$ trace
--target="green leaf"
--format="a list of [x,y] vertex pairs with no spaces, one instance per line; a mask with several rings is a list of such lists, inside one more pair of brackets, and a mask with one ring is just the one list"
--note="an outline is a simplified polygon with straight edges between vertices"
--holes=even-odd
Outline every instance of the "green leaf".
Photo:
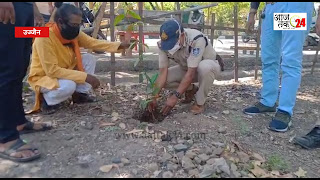
[[125,14],[121,14],[117,16],[116,17],[114,20],[114,26],[115,26],[125,18]]
[[140,20],[141,20],[141,17],[139,16],[140,15],[131,10],[129,10],[128,13],[130,15],[134,18]]
[[146,47],[147,47],[148,50],[149,48],[149,46],[147,44],[142,44]]
[[144,59],[145,56],[142,54],[140,55],[139,56],[140,61]]
[[135,42],[133,42],[130,44],[129,49],[132,49],[136,46],[137,42],[136,40]]
[[128,6],[124,7],[124,14],[127,15],[128,11],[128,7],[126,7]]
[[159,87],[155,87],[152,93],[153,96],[155,96],[160,92],[160,88]]
[[140,60],[141,59],[137,59],[134,64],[134,68],[135,67],[139,64]]
[[140,103],[140,108],[143,109],[145,108],[143,108],[145,105],[146,101],[145,100],[141,100]]
[[134,64],[134,68],[135,67],[140,63],[138,62],[142,61],[145,56],[142,54],[143,55],[139,55],[139,59],[136,60]]
[[157,79],[159,74],[157,73],[153,75],[152,74],[151,81],[150,83],[153,84],[155,83]]
[[136,22],[137,25],[141,25],[145,24],[141,21]]
[[152,94],[154,90],[153,89],[150,84],[147,86],[147,92],[148,94]]
[[150,84],[153,84],[149,75],[145,72],[144,73],[147,79]]
[[147,93],[150,94],[154,91],[155,84],[154,83],[152,84],[153,83],[148,83],[147,86]]
[[130,42],[134,42],[138,43],[140,41],[137,39],[132,38],[131,37]]
[[151,100],[147,100],[145,104],[144,109],[146,109],[148,105],[152,100],[150,99]]
[[151,99],[147,100],[144,100],[140,101],[140,108],[143,109],[143,110],[147,108],[148,104],[149,103],[153,100]]
[[136,25],[134,22],[133,24],[131,24],[127,27],[127,31],[133,31]]

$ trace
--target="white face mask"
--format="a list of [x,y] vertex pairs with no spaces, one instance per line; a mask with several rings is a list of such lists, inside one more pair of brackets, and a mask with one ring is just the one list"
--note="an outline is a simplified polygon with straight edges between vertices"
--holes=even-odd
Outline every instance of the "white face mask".
[[181,47],[179,41],[178,39],[178,41],[174,47],[170,50],[168,52],[172,55],[178,51]]

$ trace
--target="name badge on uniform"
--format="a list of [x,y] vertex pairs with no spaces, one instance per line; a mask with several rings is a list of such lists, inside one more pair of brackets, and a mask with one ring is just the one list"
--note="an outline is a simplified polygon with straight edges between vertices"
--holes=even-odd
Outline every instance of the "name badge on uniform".
[[193,56],[198,56],[200,53],[200,48],[193,48],[192,53]]

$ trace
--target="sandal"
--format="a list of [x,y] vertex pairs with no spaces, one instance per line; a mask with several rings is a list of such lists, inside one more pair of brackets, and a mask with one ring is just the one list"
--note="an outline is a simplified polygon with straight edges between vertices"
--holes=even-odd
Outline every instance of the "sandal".
[[35,150],[39,150],[38,149],[33,147],[20,149],[19,148],[27,144],[20,139],[19,139],[5,151],[4,152],[0,152],[0,158],[1,158],[9,160],[16,162],[27,162],[40,158],[41,154],[41,153],[36,154],[33,156],[25,158],[9,156],[13,153],[29,150],[34,152]]
[[96,99],[92,96],[89,95],[89,94],[74,92],[73,96],[72,94],[72,99],[74,103],[79,103],[77,104],[85,103],[89,103],[96,102]]
[[59,108],[60,107],[58,103],[58,105],[49,106],[43,97],[42,95],[41,100],[41,110],[42,114],[47,115],[54,114]]
[[39,129],[34,129],[34,127],[35,123],[28,121],[21,131],[18,132],[21,134],[25,134],[37,132],[46,131],[52,129],[52,126],[49,125],[44,123],[41,125],[43,127]]

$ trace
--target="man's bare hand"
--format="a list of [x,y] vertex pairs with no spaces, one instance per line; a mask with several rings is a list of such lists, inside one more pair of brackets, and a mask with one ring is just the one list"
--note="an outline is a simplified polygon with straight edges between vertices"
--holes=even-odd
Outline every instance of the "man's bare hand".
[[155,97],[153,100],[154,101],[151,101],[148,105],[148,111],[150,112],[154,112],[157,106],[157,101]]
[[100,82],[95,76],[88,74],[87,75],[86,82],[90,84],[94,90],[95,89],[98,88],[100,86]]
[[178,98],[174,95],[172,95],[167,99],[166,104],[162,110],[163,111],[161,111],[164,116],[166,116],[174,107],[177,103],[178,102]]
[[35,2],[33,3],[34,15],[34,23],[36,27],[41,27],[45,25],[44,20],[44,19],[37,6]]
[[251,34],[253,32],[255,23],[255,14],[251,13],[249,15],[248,22],[246,24],[246,32],[247,34]]
[[6,24],[10,21],[11,24],[15,24],[15,12],[14,7],[12,2],[0,2],[0,23]]
[[130,46],[130,44],[125,42],[122,42],[118,48],[119,49],[128,49]]
[[41,15],[37,15],[35,14],[34,18],[34,22],[36,27],[43,27],[45,24],[43,16],[40,14]]
[[216,60],[217,59],[221,69],[221,71],[224,71],[224,64],[223,60],[220,55],[217,54],[216,56]]

